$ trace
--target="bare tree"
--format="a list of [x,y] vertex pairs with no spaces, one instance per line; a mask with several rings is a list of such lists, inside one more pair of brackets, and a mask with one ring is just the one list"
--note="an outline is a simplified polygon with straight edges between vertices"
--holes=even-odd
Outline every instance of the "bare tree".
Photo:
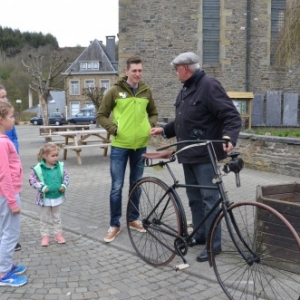
[[55,51],[51,56],[49,66],[44,66],[44,56],[37,54],[38,55],[29,54],[29,60],[27,64],[23,59],[22,62],[23,66],[25,67],[32,77],[32,81],[29,87],[34,91],[38,93],[39,102],[41,109],[42,116],[44,125],[48,125],[48,100],[51,90],[57,89],[56,87],[63,81],[64,77],[60,75],[65,69],[68,58],[60,55]]
[[283,29],[282,29],[277,49],[276,58],[278,64],[283,66],[284,65],[290,66],[292,64],[300,62],[300,0],[290,0],[287,4],[287,9],[285,15],[285,20]]
[[[103,98],[104,92],[106,88],[104,87],[98,88],[100,87],[88,87],[83,89],[83,93],[82,94],[88,97],[93,103],[97,112],[98,111],[101,104]],[[97,128],[99,125],[97,121],[97,123]]]

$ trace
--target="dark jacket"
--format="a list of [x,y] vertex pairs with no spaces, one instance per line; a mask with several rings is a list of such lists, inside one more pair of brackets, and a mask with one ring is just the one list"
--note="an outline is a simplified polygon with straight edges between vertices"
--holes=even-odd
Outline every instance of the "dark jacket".
[[[176,136],[178,141],[187,140],[198,140],[221,139],[225,136],[229,136],[233,145],[236,145],[237,140],[242,124],[240,115],[237,110],[232,101],[228,96],[221,84],[216,80],[205,75],[204,71],[197,70],[194,75],[185,82],[178,96],[175,104],[176,110],[176,114],[175,121],[168,123],[164,128],[165,136],[168,138]],[[205,147],[194,147],[178,154],[178,161],[181,163],[205,163],[210,162],[208,154]],[[224,159],[226,156],[221,143],[216,143],[214,146],[218,160]],[[180,144],[178,150],[187,145]]]

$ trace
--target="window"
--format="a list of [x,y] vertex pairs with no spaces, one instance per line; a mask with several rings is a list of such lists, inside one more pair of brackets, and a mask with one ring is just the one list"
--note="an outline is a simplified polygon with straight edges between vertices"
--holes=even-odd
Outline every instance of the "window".
[[80,94],[79,85],[79,80],[70,80],[70,85],[69,89],[70,91],[70,95],[78,95]]
[[280,34],[282,27],[283,29],[284,22],[284,18],[286,7],[286,0],[272,0],[271,5],[271,45],[270,62],[272,66],[275,62],[275,57],[277,48],[277,44]]
[[81,62],[80,65],[80,69],[85,71],[88,70],[99,70],[99,62],[93,61],[89,62]]
[[93,80],[85,80],[85,87],[88,88],[86,87],[91,87],[91,88],[95,87],[95,81]]
[[80,64],[80,69],[82,70],[86,70],[87,68],[87,63],[85,62],[81,63]]
[[105,94],[108,90],[110,87],[110,80],[108,79],[101,79],[100,82],[100,88],[103,87],[105,88],[104,93]]
[[80,102],[78,101],[70,101],[70,114],[71,116],[75,115],[79,112],[80,108]]
[[203,64],[210,65],[215,65],[219,64],[220,42],[220,0],[203,0]]
[[93,62],[92,67],[94,69],[99,70],[99,63],[97,62]]

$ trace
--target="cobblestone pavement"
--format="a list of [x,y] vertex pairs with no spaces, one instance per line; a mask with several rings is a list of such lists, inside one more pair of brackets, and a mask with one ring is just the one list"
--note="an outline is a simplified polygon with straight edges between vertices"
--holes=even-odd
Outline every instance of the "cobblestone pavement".
[[[168,267],[155,268],[144,263],[136,254],[130,242],[125,225],[125,216],[121,219],[122,224],[121,232],[112,243],[106,244],[102,239],[109,226],[109,194],[110,188],[109,157],[103,157],[102,150],[99,156],[99,150],[86,148],[82,152],[82,166],[77,165],[75,154],[71,150],[65,163],[70,176],[70,184],[67,194],[67,200],[62,207],[62,218],[65,236],[68,242],[64,245],[57,244],[52,237],[50,246],[46,248],[40,247],[39,218],[39,207],[34,204],[35,191],[28,184],[30,167],[36,163],[36,156],[39,148],[44,141],[39,135],[38,127],[27,125],[17,127],[20,146],[20,150],[24,171],[24,179],[22,197],[22,217],[20,242],[23,250],[15,253],[15,263],[25,263],[28,268],[25,275],[29,278],[28,284],[20,288],[0,287],[0,300],[13,299],[135,299],[208,299],[212,300],[227,299],[220,288],[213,271],[207,263],[198,263],[195,259],[203,246],[190,248],[186,257],[191,267],[176,273],[173,268],[175,264],[180,263],[180,259],[176,258]],[[264,185],[296,182],[297,178],[245,169],[241,173],[241,188],[236,188],[234,175],[230,174],[223,179],[231,201],[250,200],[255,201],[256,189],[257,184]],[[165,170],[160,172],[150,168],[145,170],[145,175],[149,175],[159,177],[166,181],[171,182]],[[182,170],[180,165],[176,162],[171,166],[176,175],[183,182]],[[128,176],[126,177],[123,194],[123,214],[125,215],[126,197],[128,190]],[[182,197],[188,220],[190,215],[184,190],[179,192]],[[153,151],[153,147],[149,147],[149,151]]]

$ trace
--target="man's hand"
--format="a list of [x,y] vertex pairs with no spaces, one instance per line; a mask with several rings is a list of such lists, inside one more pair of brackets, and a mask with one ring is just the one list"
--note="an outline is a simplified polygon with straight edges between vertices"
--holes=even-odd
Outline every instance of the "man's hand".
[[17,207],[16,207],[12,209],[11,210],[12,214],[20,214],[21,212],[21,210],[19,206]]
[[44,189],[44,193],[46,193],[50,191],[48,190],[50,189],[46,188]]
[[64,193],[65,191],[65,189],[62,185],[59,190],[60,192]]
[[161,135],[163,132],[163,128],[161,127],[154,127],[156,128],[152,128],[150,132],[150,135],[154,137],[158,135]]
[[223,149],[226,153],[230,153],[233,149],[234,148],[232,144],[231,143],[231,142],[226,143],[228,144],[223,144]]

